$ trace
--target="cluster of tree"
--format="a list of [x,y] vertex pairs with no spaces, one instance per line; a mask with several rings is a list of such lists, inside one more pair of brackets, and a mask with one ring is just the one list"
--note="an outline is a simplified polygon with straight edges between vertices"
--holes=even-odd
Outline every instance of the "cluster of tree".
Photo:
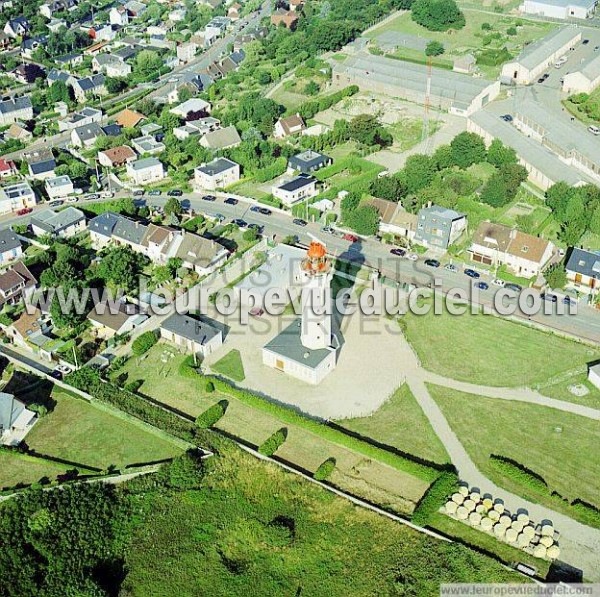
[[318,99],[308,101],[300,105],[297,111],[304,119],[313,118],[317,113],[328,109],[346,98],[356,94],[359,90],[358,86],[352,85],[329,95],[323,96]]
[[88,167],[86,163],[78,159],[66,151],[61,151],[58,155],[56,162],[57,166],[55,171],[57,176],[67,175],[75,182],[84,182],[88,177]]
[[454,0],[414,0],[411,5],[411,12],[412,18],[415,22],[432,31],[446,31],[450,29],[460,29],[464,27],[466,23],[464,15],[460,10]]
[[546,191],[546,203],[552,210],[555,221],[560,225],[559,238],[569,246],[577,246],[585,233],[589,231],[596,234],[600,234],[600,188],[591,184],[578,187],[572,187],[563,182],[558,182]]
[[357,192],[351,192],[343,198],[341,203],[342,219],[344,225],[363,235],[373,235],[378,231],[379,215],[377,211],[373,206],[367,205],[361,205],[361,194]]
[[95,269],[95,274],[99,278],[108,286],[116,290],[121,290],[127,293],[136,291],[139,276],[144,266],[148,264],[148,259],[144,255],[135,252],[128,246],[118,246],[116,247],[111,247],[103,251],[101,255],[101,261]]
[[393,140],[391,135],[381,124],[375,116],[363,114],[355,117],[348,123],[348,137],[360,144],[370,147],[375,146],[386,147],[392,144]]

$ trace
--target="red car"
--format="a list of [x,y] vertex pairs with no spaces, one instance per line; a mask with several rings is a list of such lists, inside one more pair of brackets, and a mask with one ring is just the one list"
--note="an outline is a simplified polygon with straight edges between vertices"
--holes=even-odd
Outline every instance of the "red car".
[[16,211],[16,214],[20,216],[25,215],[33,211],[32,208],[23,208]]
[[354,243],[359,241],[359,239],[357,236],[348,233],[343,235],[343,239]]

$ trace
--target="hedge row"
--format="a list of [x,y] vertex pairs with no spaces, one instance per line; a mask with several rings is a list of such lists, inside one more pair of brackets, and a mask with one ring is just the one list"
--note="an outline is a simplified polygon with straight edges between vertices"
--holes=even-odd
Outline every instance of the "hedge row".
[[327,458],[317,469],[313,475],[314,479],[318,481],[324,481],[330,477],[334,470],[336,465],[336,461],[335,458]]
[[526,486],[540,494],[545,495],[550,495],[550,490],[545,480],[539,475],[517,462],[509,458],[499,455],[491,454],[490,459],[493,467],[501,474],[522,485]]
[[347,448],[379,461],[396,469],[410,474],[427,482],[431,482],[437,478],[439,473],[436,469],[419,463],[391,452],[349,435],[322,422],[308,417],[285,406],[270,401],[248,391],[234,387],[224,380],[211,377],[217,391],[228,394],[255,409],[269,414],[290,425],[294,425],[304,429],[328,441]]
[[194,441],[194,428],[193,423],[187,421],[181,417],[162,408],[131,392],[116,386],[109,382],[102,381],[98,372],[88,367],[84,367],[67,375],[64,381],[74,387],[91,395],[97,399],[115,406],[121,410],[147,423],[175,436],[190,442]]
[[273,456],[279,447],[284,443],[287,436],[287,430],[283,428],[278,430],[274,433],[258,447],[258,452],[266,456]]
[[227,405],[227,401],[220,401],[210,407],[198,416],[196,420],[196,425],[202,429],[206,429],[215,425],[224,415],[226,411]]
[[132,342],[132,351],[134,355],[139,356],[145,353],[157,343],[157,334],[153,331],[147,331],[142,334]]
[[318,99],[308,101],[300,105],[297,112],[305,119],[309,119],[314,117],[319,112],[329,109],[343,99],[354,95],[359,92],[359,87],[355,85],[352,85],[341,90],[329,95],[321,97]]
[[441,473],[437,479],[433,482],[421,499],[414,511],[411,518],[412,522],[420,526],[425,526],[429,522],[431,518],[445,503],[450,495],[455,492],[458,487],[458,478],[456,474],[446,471]]

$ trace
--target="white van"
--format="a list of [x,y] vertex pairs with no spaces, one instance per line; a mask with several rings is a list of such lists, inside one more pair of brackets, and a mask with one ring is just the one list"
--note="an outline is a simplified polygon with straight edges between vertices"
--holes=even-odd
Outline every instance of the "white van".
[[594,125],[590,125],[588,128],[588,131],[597,136],[598,135],[600,135],[600,129],[599,127]]

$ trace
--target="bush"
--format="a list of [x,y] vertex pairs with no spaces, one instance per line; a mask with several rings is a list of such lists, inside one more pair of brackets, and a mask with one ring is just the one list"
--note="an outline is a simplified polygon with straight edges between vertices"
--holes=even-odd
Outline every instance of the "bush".
[[197,450],[189,450],[161,468],[157,476],[159,481],[170,488],[182,491],[200,489],[204,473],[204,468],[201,453]]
[[520,484],[525,486],[543,495],[550,495],[550,491],[546,482],[541,476],[519,463],[509,458],[499,455],[491,454],[490,459],[493,467],[501,474]]
[[193,355],[188,355],[182,362],[179,367],[178,371],[181,376],[193,378],[198,377],[197,368]]
[[411,7],[412,20],[431,31],[446,31],[451,28],[455,29],[459,29],[464,27],[466,23],[465,18],[454,0],[415,0]]
[[267,456],[272,456],[283,443],[284,443],[287,436],[287,428],[281,428],[274,433],[264,442],[259,446],[258,450],[260,454]]
[[157,343],[157,337],[155,331],[149,331],[140,335],[132,344],[132,351],[134,355],[139,356],[145,353]]
[[335,458],[329,458],[321,464],[315,472],[313,476],[315,480],[320,481],[324,481],[330,477],[334,470],[336,465],[336,461]]
[[214,384],[211,380],[207,381],[205,387],[205,391],[206,393],[210,393],[214,392],[215,388]]
[[444,504],[449,496],[457,490],[458,486],[458,478],[456,474],[451,472],[446,471],[441,473],[437,479],[433,482],[419,502],[412,515],[411,519],[413,523],[421,526],[425,526],[431,518]]
[[210,407],[198,416],[195,422],[199,428],[204,429],[214,426],[224,415],[228,405],[227,401],[223,400],[223,401],[218,402]]
[[124,389],[130,392],[135,393],[137,392],[143,383],[143,380],[136,380],[125,384]]

